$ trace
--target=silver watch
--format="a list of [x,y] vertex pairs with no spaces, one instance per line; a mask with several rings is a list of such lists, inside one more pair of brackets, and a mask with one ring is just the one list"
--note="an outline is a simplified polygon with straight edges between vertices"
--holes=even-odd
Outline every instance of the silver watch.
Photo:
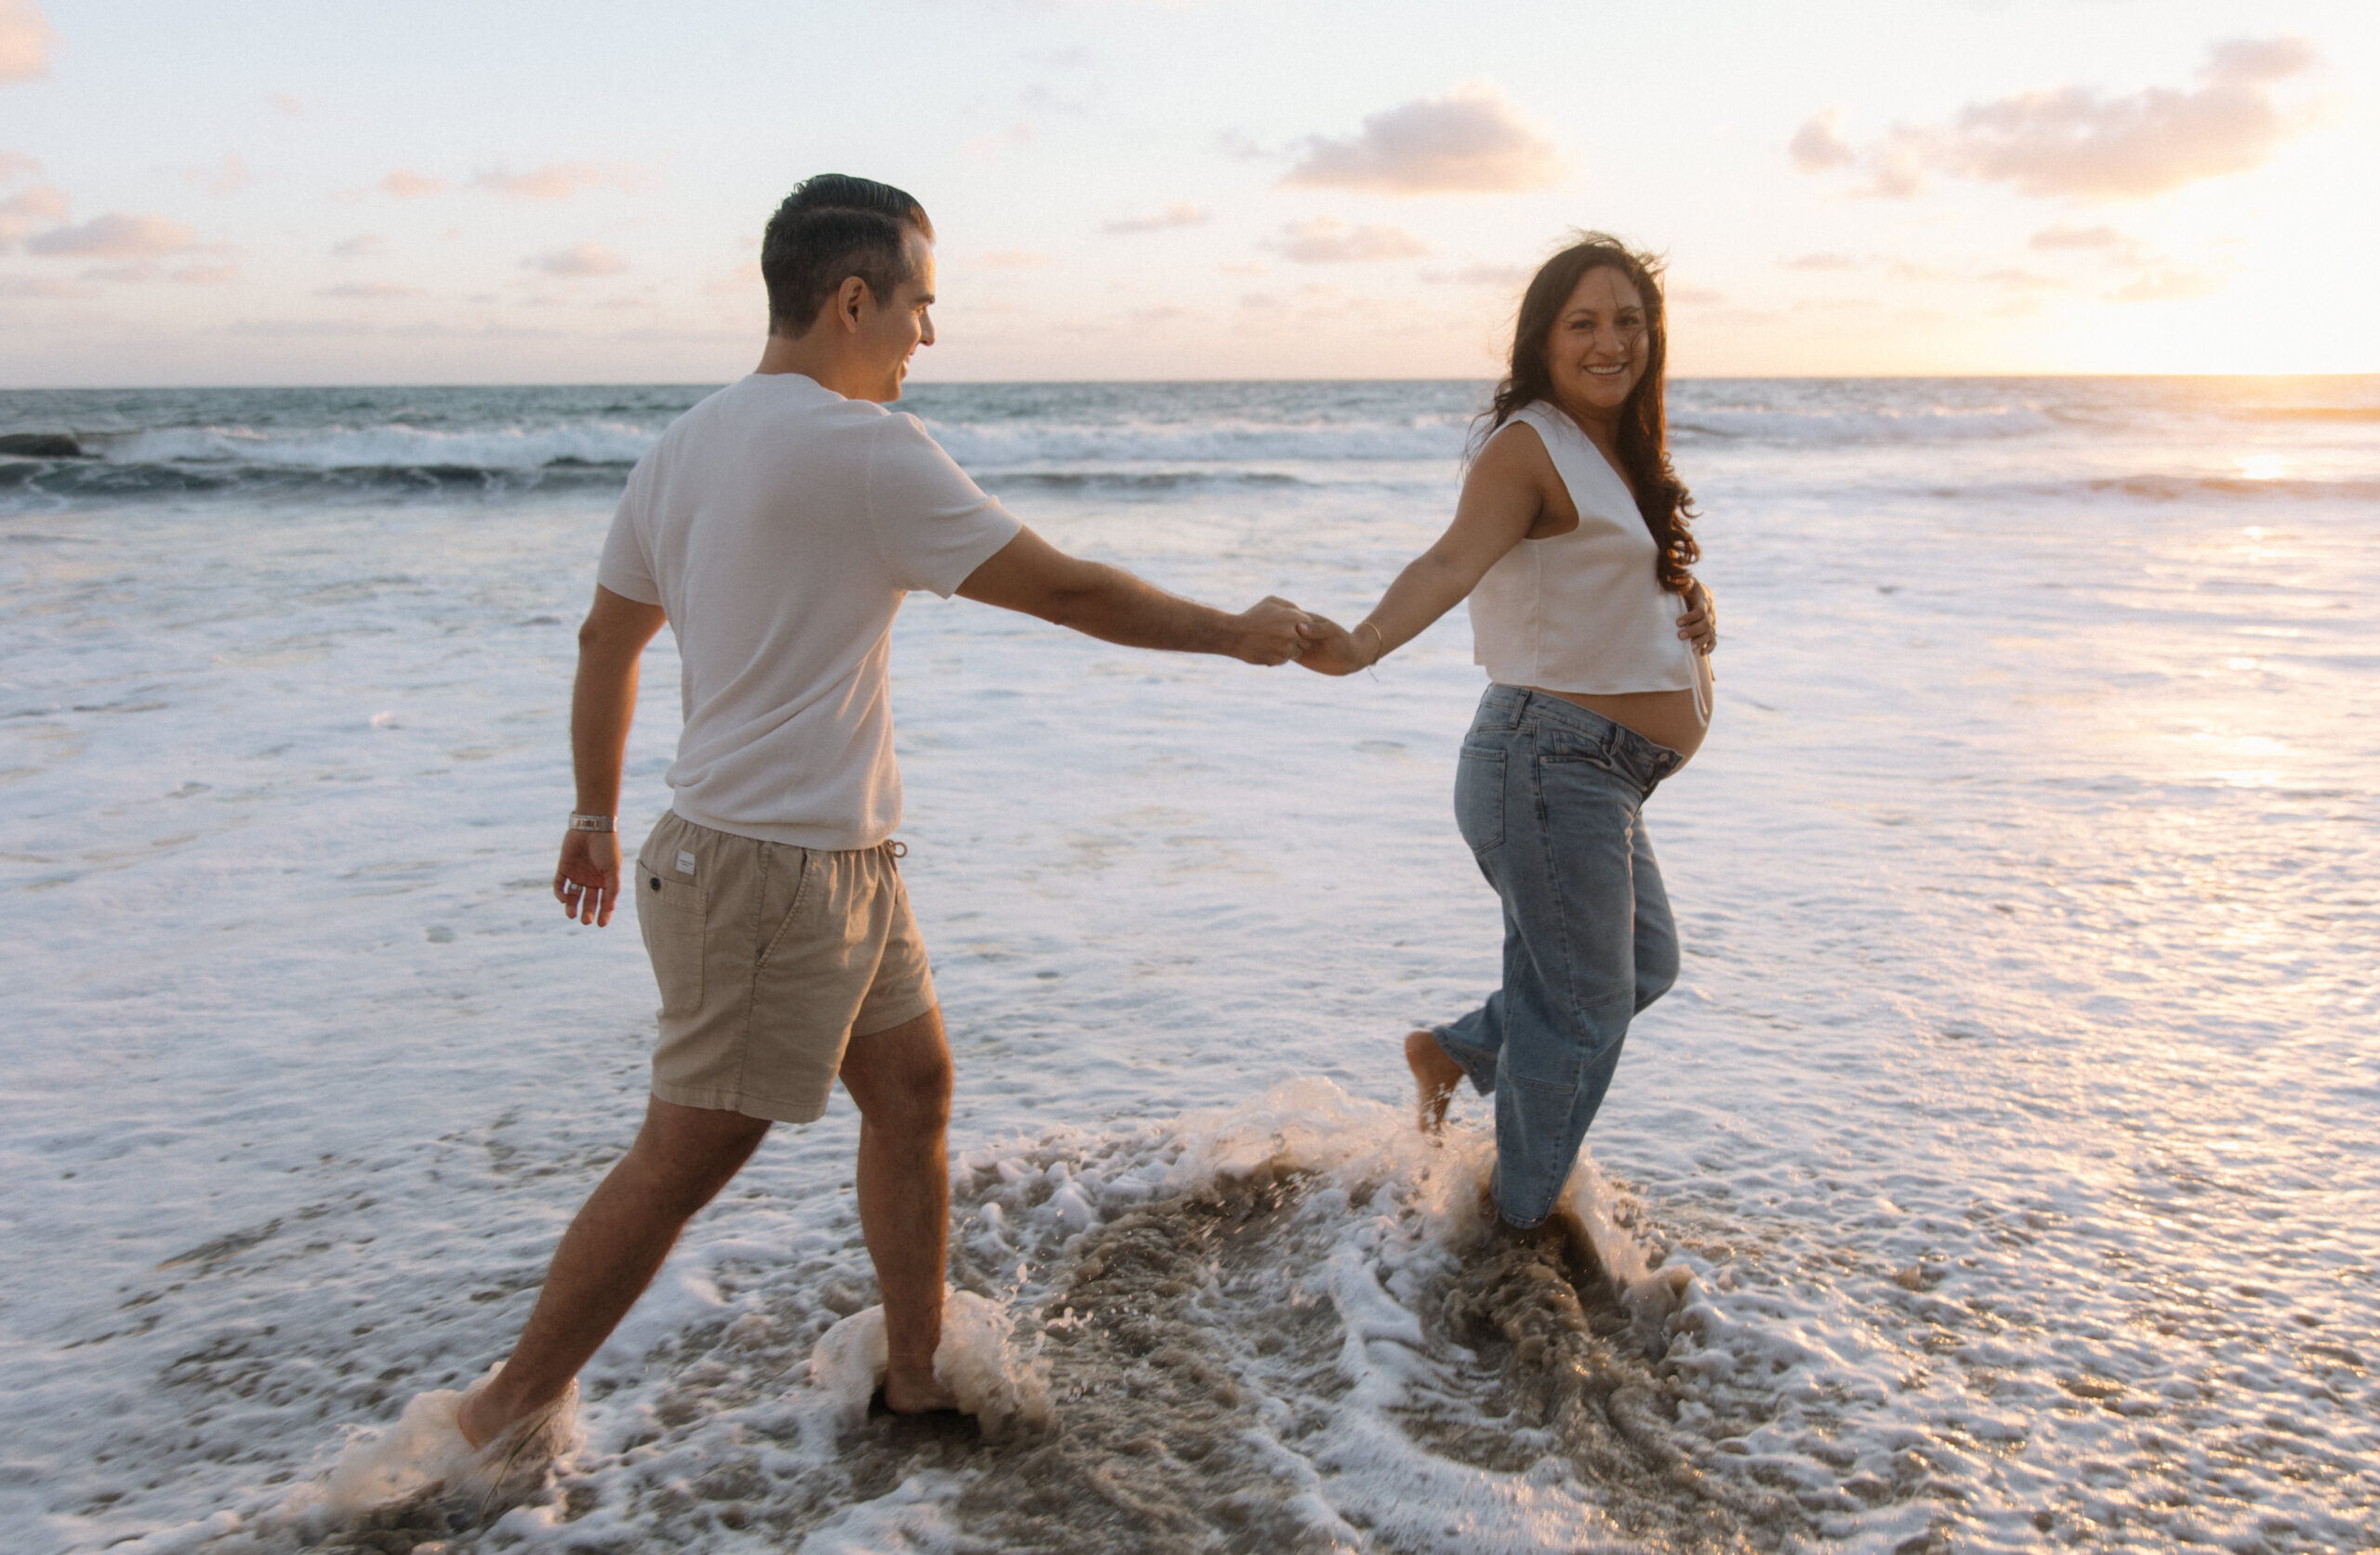
[[610,833],[615,830],[615,817],[607,814],[596,814],[574,811],[569,818],[570,830],[583,832]]

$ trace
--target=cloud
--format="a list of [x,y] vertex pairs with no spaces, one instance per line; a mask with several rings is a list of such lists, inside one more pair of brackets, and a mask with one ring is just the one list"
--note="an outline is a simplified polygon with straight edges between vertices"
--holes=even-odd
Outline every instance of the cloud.
[[195,236],[189,228],[162,217],[110,212],[79,226],[57,228],[26,239],[26,252],[47,257],[128,258],[158,256],[180,252],[195,246]]
[[1778,261],[1778,268],[1796,270],[1837,272],[1855,270],[1859,267],[1858,261],[1850,256],[1837,252],[1813,252]]
[[1797,131],[1786,148],[1795,167],[1803,172],[1818,172],[1855,164],[1858,155],[1839,133],[1839,111],[1831,106],[1805,123]]
[[0,244],[10,243],[22,236],[38,224],[64,222],[69,213],[68,196],[55,187],[44,184],[35,186],[0,202]]
[[[2311,121],[2282,109],[2270,86],[2314,67],[2319,57],[2302,38],[2231,39],[2210,46],[2195,89],[2151,86],[2128,96],[2109,96],[2081,86],[2034,91],[1968,105],[1946,126],[1899,126],[1856,156],[1871,172],[1870,192],[1895,198],[1918,194],[1930,173],[2013,185],[2027,196],[2096,199],[2152,197],[2200,180],[2254,170]],[[1804,171],[1821,171],[1849,164],[1851,149],[1824,114],[1804,125],[1790,149]]]
[[422,288],[389,283],[369,282],[341,283],[317,289],[314,295],[322,297],[339,300],[383,300],[424,295]]
[[1367,262],[1421,257],[1431,251],[1419,237],[1398,228],[1382,225],[1349,226],[1334,218],[1323,217],[1287,226],[1269,244],[1296,263]]
[[49,299],[70,299],[89,295],[84,286],[56,277],[0,275],[0,297],[18,297]]
[[706,295],[730,294],[749,297],[755,288],[764,286],[764,278],[757,261],[747,261],[733,271],[714,276],[704,283],[702,289]]
[[391,171],[379,181],[378,188],[397,199],[414,199],[443,191],[448,186],[443,178],[419,173],[408,168],[399,168]]
[[378,253],[385,247],[385,239],[379,233],[364,233],[343,240],[334,244],[329,251],[333,257],[348,258],[366,257]]
[[1451,271],[1427,272],[1421,278],[1429,283],[1501,288],[1516,290],[1525,285],[1534,273],[1528,267],[1510,264],[1474,263]]
[[1549,187],[1568,176],[1570,160],[1561,148],[1528,122],[1492,82],[1481,79],[1464,83],[1445,98],[1417,99],[1367,117],[1360,133],[1349,139],[1309,138],[1302,159],[1279,180],[1285,187],[1323,188],[1396,194],[1517,191]]
[[1103,223],[1101,230],[1104,232],[1121,234],[1143,233],[1174,228],[1190,227],[1205,224],[1210,218],[1209,213],[1197,204],[1190,202],[1174,202],[1155,215],[1117,218]]
[[236,153],[229,153],[217,165],[190,169],[185,175],[189,181],[199,184],[214,194],[228,195],[238,192],[252,181],[252,175],[244,159]]
[[2033,232],[2027,246],[2035,251],[2080,250],[2103,252],[2115,257],[2127,257],[2138,251],[2137,240],[2111,226],[2082,227],[2058,224]]
[[239,273],[237,264],[186,265],[172,272],[170,279],[178,283],[200,285],[215,285],[227,283],[236,279]]
[[569,278],[595,277],[623,273],[628,267],[627,261],[615,253],[601,244],[589,242],[578,244],[569,249],[552,251],[522,260],[523,266],[551,276]]
[[2040,291],[2063,289],[2067,283],[2059,279],[2016,268],[2003,268],[1985,273],[1984,280],[2016,291]]
[[0,82],[29,81],[47,76],[50,46],[60,39],[48,25],[36,0],[0,0]]
[[306,112],[303,102],[295,95],[284,92],[269,94],[265,100],[279,112],[291,117],[303,117]]
[[1018,120],[1001,130],[978,135],[968,139],[961,147],[962,154],[971,160],[995,160],[1010,148],[1030,144],[1038,139],[1039,132],[1037,125],[1029,120]]
[[1699,307],[1723,305],[1727,301],[1726,294],[1712,287],[1690,284],[1672,284],[1665,287],[1663,297],[1667,305]]
[[575,162],[542,165],[518,175],[502,166],[475,173],[471,187],[486,189],[505,197],[535,201],[553,201],[568,198],[586,188],[608,185],[634,193],[652,187],[656,180],[652,173],[636,164],[602,165]]
[[2221,289],[2228,283],[2229,277],[2183,270],[2167,269],[2146,274],[2107,295],[2109,300],[2120,302],[2141,302],[2188,300],[2209,295]]
[[32,157],[11,152],[0,151],[0,183],[11,182],[20,177],[30,177],[40,173],[41,164]]
[[976,267],[998,270],[1016,270],[1037,268],[1050,263],[1051,257],[1047,254],[1026,250],[1004,250],[979,254],[972,257],[971,263]]

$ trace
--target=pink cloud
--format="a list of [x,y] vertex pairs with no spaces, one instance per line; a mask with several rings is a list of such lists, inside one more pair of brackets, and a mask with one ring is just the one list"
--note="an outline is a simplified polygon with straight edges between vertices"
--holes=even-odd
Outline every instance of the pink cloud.
[[2143,275],[2108,295],[2109,299],[2120,302],[2148,302],[2194,299],[2221,290],[2228,282],[2228,276],[2175,269],[2163,269]]
[[218,165],[192,169],[187,175],[191,181],[200,184],[212,193],[224,196],[236,193],[252,182],[252,175],[243,157],[235,153],[229,153]]
[[1349,226],[1334,218],[1323,217],[1287,226],[1269,244],[1296,263],[1368,262],[1420,257],[1430,253],[1429,247],[1418,237],[1403,229],[1382,225]]
[[2066,224],[2057,224],[2033,232],[2027,246],[2035,250],[2087,250],[2126,254],[2137,249],[2136,240],[2111,226],[2079,227]]
[[13,242],[39,225],[64,222],[69,213],[67,195],[51,185],[37,185],[0,202],[0,244]]
[[1850,256],[1834,251],[1805,254],[1779,261],[1779,268],[1798,270],[1841,272],[1858,270],[1858,261]]
[[658,181],[649,171],[635,164],[603,165],[575,162],[543,165],[517,175],[503,166],[476,173],[471,186],[489,190],[505,197],[535,201],[551,201],[568,198],[586,188],[609,185],[628,192],[640,192]]
[[56,228],[26,239],[26,252],[47,257],[123,258],[175,254],[196,246],[194,233],[186,226],[155,216],[139,216],[110,212],[79,226]]
[[399,168],[391,171],[379,181],[378,188],[397,199],[414,199],[443,191],[448,186],[443,178],[419,173],[408,168]]
[[1103,223],[1102,231],[1117,234],[1135,234],[1205,224],[1210,217],[1200,205],[1190,202],[1177,202],[1168,205],[1163,211],[1151,215],[1113,219]]
[[341,283],[318,289],[315,296],[340,300],[385,300],[423,295],[421,288],[395,283],[376,282]]
[[2309,121],[2285,111],[2271,91],[2273,85],[2309,70],[2319,61],[2313,47],[2300,38],[2225,40],[2210,46],[2196,88],[2149,87],[2130,95],[2109,96],[2082,86],[2044,89],[1969,105],[1945,126],[1898,126],[1857,154],[1824,114],[1805,125],[1791,146],[1797,167],[1818,172],[1863,161],[1871,175],[1870,192],[1899,198],[1920,193],[1929,172],[2006,184],[2034,197],[2132,198],[2158,195],[2200,180],[2246,172],[2262,165]]
[[178,283],[199,285],[216,285],[227,283],[236,279],[239,273],[238,265],[225,263],[221,264],[205,264],[185,266],[173,271],[170,278]]
[[0,0],[0,82],[30,81],[47,76],[50,49],[60,36],[50,28],[36,0]]
[[1855,164],[1858,154],[1839,132],[1839,110],[1831,107],[1802,125],[1788,145],[1788,152],[1795,166],[1804,172],[1817,172]]
[[1552,186],[1567,176],[1571,161],[1559,146],[1532,125],[1492,82],[1482,79],[1464,83],[1445,98],[1416,99],[1367,117],[1359,133],[1349,138],[1310,138],[1302,159],[1280,179],[1285,187],[1327,188],[1395,194],[1521,191]]
[[552,251],[522,260],[523,266],[549,275],[566,278],[582,278],[619,274],[628,268],[627,261],[613,251],[598,244],[584,243],[568,249]]

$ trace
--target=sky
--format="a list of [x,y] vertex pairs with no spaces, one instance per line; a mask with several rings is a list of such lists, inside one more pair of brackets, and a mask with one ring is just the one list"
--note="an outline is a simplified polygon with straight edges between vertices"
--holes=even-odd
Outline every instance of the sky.
[[915,380],[1492,376],[1527,273],[1575,228],[1601,229],[1667,257],[1673,371],[1680,376],[2380,372],[2380,294],[2365,272],[2380,166],[2380,5],[2369,0],[1671,0],[1662,6],[1205,0],[721,0],[670,7],[602,0],[395,0],[348,7],[304,0],[0,0],[0,387],[536,382],[715,382],[749,370],[766,322],[755,256],[767,214],[802,176],[829,169],[883,178],[914,193],[938,227],[937,343],[919,354]]

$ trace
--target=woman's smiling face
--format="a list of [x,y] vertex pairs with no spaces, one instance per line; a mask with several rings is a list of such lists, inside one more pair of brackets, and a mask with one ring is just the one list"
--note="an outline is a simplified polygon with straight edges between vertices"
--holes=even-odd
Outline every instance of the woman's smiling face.
[[1651,343],[1646,301],[1624,270],[1604,264],[1583,273],[1552,326],[1545,343],[1546,365],[1558,399],[1575,417],[1608,422],[1615,417],[1645,375]]

